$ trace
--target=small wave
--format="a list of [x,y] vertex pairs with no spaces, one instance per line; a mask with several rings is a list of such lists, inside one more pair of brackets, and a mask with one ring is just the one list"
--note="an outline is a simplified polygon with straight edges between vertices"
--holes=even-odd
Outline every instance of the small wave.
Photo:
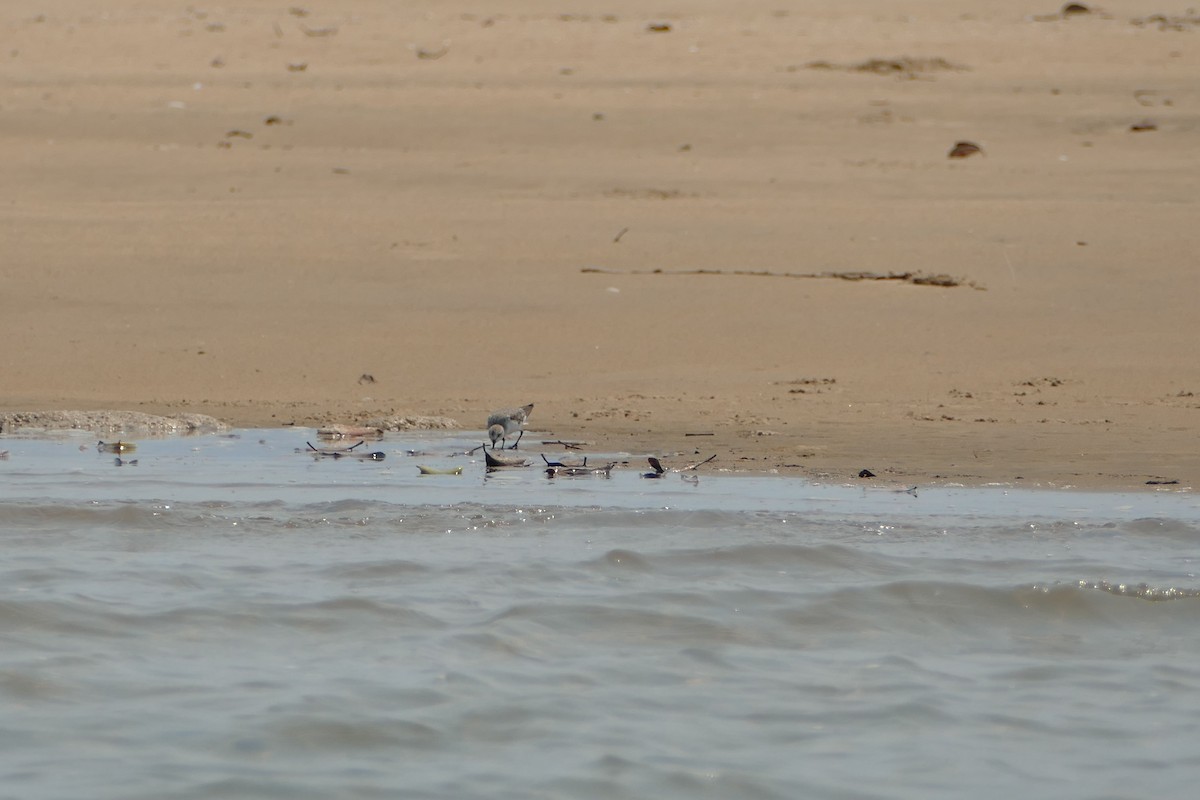
[[46,670],[0,669],[0,694],[8,696],[15,702],[22,703],[34,700],[44,701],[61,699],[70,696],[73,692],[72,688],[49,677]]
[[624,570],[630,570],[646,572],[653,570],[652,560],[644,557],[633,551],[622,549],[609,550],[601,559],[594,560],[590,563],[614,567]]
[[126,626],[119,615],[110,612],[101,606],[90,602],[76,602],[29,600],[0,601],[0,626],[9,631],[25,635],[43,632],[73,636],[94,636],[107,637],[137,635],[136,626]]
[[1179,541],[1195,542],[1200,539],[1200,528],[1191,523],[1176,519],[1153,517],[1146,517],[1122,523],[1120,527],[1130,534],[1149,534]]
[[343,721],[303,715],[288,718],[274,724],[268,733],[269,741],[304,751],[333,751],[392,750],[398,747],[417,748],[436,747],[443,737],[436,728],[420,723],[396,719]]
[[155,622],[171,626],[196,621],[208,621],[219,624],[226,618],[244,625],[286,626],[315,631],[339,631],[358,626],[381,635],[412,630],[439,630],[445,627],[445,623],[433,616],[413,609],[374,601],[354,596],[344,596],[306,603],[268,603],[246,608],[235,614],[221,614],[202,609],[182,609],[160,615]]
[[[301,532],[309,530],[374,528],[383,531],[402,530],[406,535],[442,534],[457,521],[464,528],[480,527],[479,516],[468,510],[456,515],[442,508],[398,505],[369,500],[353,500],[301,505],[295,505],[276,500],[245,502],[217,501],[180,502],[168,500],[141,501],[37,501],[0,504],[0,527],[27,532],[48,531],[52,532],[73,531],[92,533],[99,531],[179,533],[225,529],[240,536],[255,532]],[[529,522],[528,515],[511,512],[503,516],[498,512],[491,524],[502,525]]]
[[94,528],[151,529],[162,526],[166,505],[157,503],[123,502],[93,503],[89,502],[69,503],[54,502],[50,503],[0,503],[0,526],[7,528],[35,530],[89,530]]
[[385,581],[429,572],[428,568],[415,562],[406,560],[390,560],[332,565],[321,571],[323,575],[335,580],[364,581]]
[[[172,795],[180,800],[217,800],[227,798],[231,800],[246,800],[251,797],[257,800],[327,800],[331,795],[326,787],[311,788],[311,780],[291,779],[273,775],[269,777],[232,777],[206,782],[183,788]],[[161,793],[144,793],[135,800],[150,800],[162,797]]]
[[1157,602],[1173,600],[1200,598],[1200,590],[1175,587],[1157,587],[1144,583],[1134,585],[1122,583],[1115,584],[1108,581],[1094,581],[1080,580],[1078,584],[1079,588],[1096,590],[1119,596],[1128,597]]
[[[781,619],[814,632],[871,631],[938,637],[953,636],[976,637],[999,631],[1009,633],[1028,627],[1036,630],[1056,628],[1077,633],[1094,624],[1132,623],[1148,617],[1134,608],[1116,609],[1106,602],[1114,593],[1087,592],[1088,582],[1025,586],[984,586],[953,582],[912,580],[838,589],[800,609],[786,609],[775,612]],[[1194,591],[1153,591],[1162,599],[1199,596]]]
[[624,640],[646,639],[683,645],[698,644],[736,643],[743,640],[743,636],[736,627],[695,615],[657,611],[641,608],[623,608],[584,603],[557,603],[515,605],[490,618],[486,623],[487,627],[509,625],[515,623],[542,626],[560,633],[569,632],[583,640],[614,638]]
[[767,567],[789,571],[807,571],[826,575],[830,571],[875,574],[887,574],[896,571],[894,561],[854,548],[836,544],[821,544],[815,545],[776,543],[754,543],[729,547],[673,550],[665,553],[645,554],[626,549],[613,549],[599,558],[585,562],[584,566],[652,571],[677,569],[691,572],[699,568],[722,570],[732,567],[757,568]]
[[0,601],[0,626],[26,634],[49,633],[82,636],[139,638],[155,631],[207,630],[217,634],[223,631],[245,631],[260,628],[272,631],[284,626],[316,631],[339,631],[357,625],[381,634],[419,630],[441,630],[446,624],[433,616],[410,608],[387,604],[353,596],[342,596],[314,602],[242,604],[235,608],[184,606],[163,610],[142,611],[130,610],[127,605],[109,603],[82,596],[74,601],[53,600]]

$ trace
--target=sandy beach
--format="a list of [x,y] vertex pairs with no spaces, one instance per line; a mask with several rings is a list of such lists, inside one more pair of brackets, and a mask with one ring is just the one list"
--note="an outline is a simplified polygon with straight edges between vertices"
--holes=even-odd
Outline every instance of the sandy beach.
[[[1050,2],[681,2],[652,7],[629,0],[596,5],[362,0],[325,4],[49,0],[9,3],[0,11],[3,285],[0,411],[74,408],[209,414],[236,426],[323,425],[401,414],[444,415],[481,432],[489,410],[536,403],[522,448],[550,439],[682,459],[716,453],[719,467],[851,482],[865,468],[880,482],[1176,490],[1200,486],[1200,224],[1200,18],[1183,3],[1112,2],[1072,15]],[[960,140],[982,151],[948,158]]]

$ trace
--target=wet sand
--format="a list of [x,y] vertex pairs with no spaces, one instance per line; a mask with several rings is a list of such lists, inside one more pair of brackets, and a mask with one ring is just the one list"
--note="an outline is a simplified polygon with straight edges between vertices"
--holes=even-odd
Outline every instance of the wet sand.
[[[442,415],[482,432],[488,411],[535,402],[523,448],[544,440],[584,440],[603,450],[709,456],[722,467],[849,481],[866,468],[880,481],[1176,489],[1200,483],[1200,340],[1197,197],[1200,20],[1181,7],[1106,2],[1101,13],[1061,16],[1055,3],[883,2],[805,4],[682,2],[653,17],[631,0],[549,11],[543,3],[349,3],[301,8],[255,0],[211,8],[156,2],[59,0],[4,8],[3,119],[5,284],[0,300],[2,410],[100,409],[209,414],[235,426],[350,424],[388,415]],[[846,280],[848,274],[946,276],[950,281]],[[981,155],[946,157],[963,140],[979,144]]]

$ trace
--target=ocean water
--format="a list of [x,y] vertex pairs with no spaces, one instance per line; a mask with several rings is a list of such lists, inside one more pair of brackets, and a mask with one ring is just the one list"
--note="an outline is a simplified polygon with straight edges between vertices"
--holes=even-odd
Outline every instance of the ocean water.
[[[694,476],[643,480],[639,466],[619,467],[608,477],[547,478],[538,468],[487,474],[479,460],[458,455],[479,438],[393,435],[368,447],[386,453],[385,461],[316,458],[302,452],[313,430],[289,429],[139,441],[122,465],[85,434],[0,439],[0,612],[0,797],[5,800],[223,798],[922,798],[1113,798],[1191,796],[1200,777],[1200,500],[1184,493],[1114,494],[935,488],[906,492],[721,474],[719,459]],[[464,474],[420,476],[416,465],[464,466]]]

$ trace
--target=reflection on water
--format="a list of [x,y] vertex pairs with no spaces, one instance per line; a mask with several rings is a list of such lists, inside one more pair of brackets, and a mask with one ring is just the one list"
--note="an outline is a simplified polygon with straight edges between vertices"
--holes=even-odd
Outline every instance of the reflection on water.
[[[481,459],[451,455],[475,445],[468,438],[391,438],[371,445],[385,460],[315,458],[302,452],[313,431],[281,430],[181,439],[141,439],[120,465],[85,435],[0,441],[11,456],[0,464],[0,703],[0,798],[150,797],[685,798],[1123,796],[1190,791],[1200,767],[1194,744],[1200,715],[1197,552],[1200,508],[1190,495],[921,489],[915,494],[701,472],[697,481],[640,479],[641,462],[603,477],[547,478],[537,469],[485,474]],[[462,475],[418,475],[417,465],[464,468]]]

